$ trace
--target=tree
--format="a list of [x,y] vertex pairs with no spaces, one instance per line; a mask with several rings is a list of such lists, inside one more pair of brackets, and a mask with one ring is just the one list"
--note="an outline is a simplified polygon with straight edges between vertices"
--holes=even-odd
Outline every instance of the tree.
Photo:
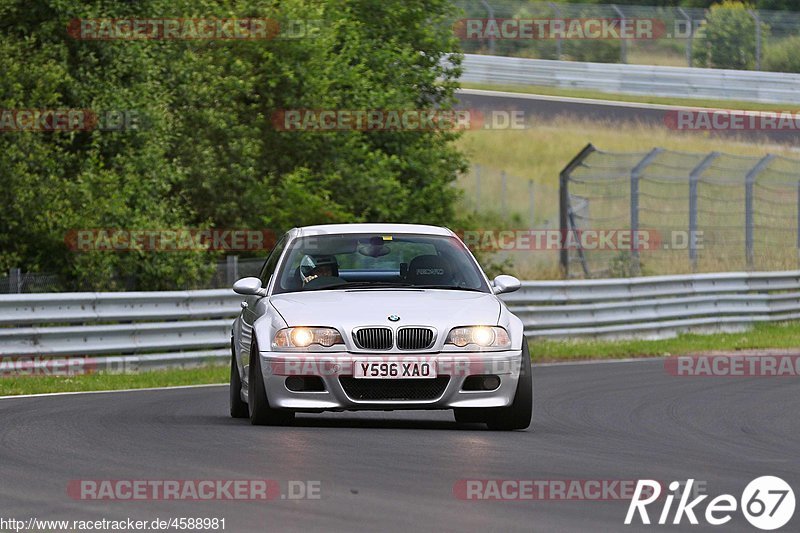
[[[0,270],[19,265],[28,270],[59,271],[73,288],[124,288],[128,279],[141,290],[201,285],[219,256],[203,251],[168,252],[74,253],[64,240],[71,230],[88,228],[175,229],[191,227],[266,228],[279,232],[292,226],[320,222],[372,221],[455,222],[453,179],[464,166],[463,156],[453,147],[454,132],[288,132],[276,130],[270,117],[281,109],[447,109],[453,102],[460,59],[457,55],[447,67],[441,60],[458,45],[447,22],[452,7],[448,0],[345,1],[165,0],[124,1],[44,0],[34,4],[17,0],[0,5],[1,109],[60,109],[133,110],[141,119],[141,127],[124,131],[99,131],[0,133],[0,193],[7,209],[0,211]],[[72,18],[157,18],[263,17],[309,29],[268,41],[100,41],[74,39],[67,30]]]

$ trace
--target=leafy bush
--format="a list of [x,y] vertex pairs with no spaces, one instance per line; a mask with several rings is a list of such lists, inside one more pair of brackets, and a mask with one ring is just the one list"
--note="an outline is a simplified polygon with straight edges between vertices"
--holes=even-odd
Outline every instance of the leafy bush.
[[795,73],[800,72],[800,40],[800,36],[793,36],[768,44],[765,48],[763,64],[764,70],[780,72],[786,72]]
[[[756,51],[756,22],[749,12],[749,6],[738,0],[725,0],[720,4],[715,4],[709,10],[705,25],[699,32],[693,52],[695,64],[702,67],[707,67],[731,69],[751,69],[755,67]],[[762,39],[766,38],[768,31],[768,26],[762,23]]]

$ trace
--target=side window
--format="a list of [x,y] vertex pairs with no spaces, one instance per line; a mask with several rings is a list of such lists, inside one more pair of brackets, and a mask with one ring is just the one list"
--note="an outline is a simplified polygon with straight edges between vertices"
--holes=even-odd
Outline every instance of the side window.
[[278,242],[273,249],[265,262],[265,263],[259,276],[264,287],[268,284],[270,278],[275,270],[287,240],[287,236],[285,234]]

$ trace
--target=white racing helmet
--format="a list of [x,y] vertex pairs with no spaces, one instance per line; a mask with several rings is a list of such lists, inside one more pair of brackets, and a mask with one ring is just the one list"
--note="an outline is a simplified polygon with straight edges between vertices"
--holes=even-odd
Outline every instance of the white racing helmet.
[[304,284],[319,276],[314,273],[314,271],[319,268],[329,266],[331,269],[334,276],[338,275],[338,264],[334,256],[328,255],[317,255],[319,256],[304,255],[300,263],[300,276]]

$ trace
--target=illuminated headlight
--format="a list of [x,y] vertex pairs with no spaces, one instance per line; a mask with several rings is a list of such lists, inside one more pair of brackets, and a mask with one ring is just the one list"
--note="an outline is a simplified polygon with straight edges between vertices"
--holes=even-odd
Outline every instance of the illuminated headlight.
[[450,332],[445,343],[446,344],[452,344],[458,347],[465,347],[472,344],[482,347],[502,348],[507,349],[511,347],[511,342],[508,334],[504,328],[495,326],[469,326],[453,328]]
[[330,347],[336,344],[343,344],[343,340],[341,335],[337,329],[324,327],[295,327],[281,329],[276,333],[272,344],[273,348],[305,348],[315,344],[325,347]]

